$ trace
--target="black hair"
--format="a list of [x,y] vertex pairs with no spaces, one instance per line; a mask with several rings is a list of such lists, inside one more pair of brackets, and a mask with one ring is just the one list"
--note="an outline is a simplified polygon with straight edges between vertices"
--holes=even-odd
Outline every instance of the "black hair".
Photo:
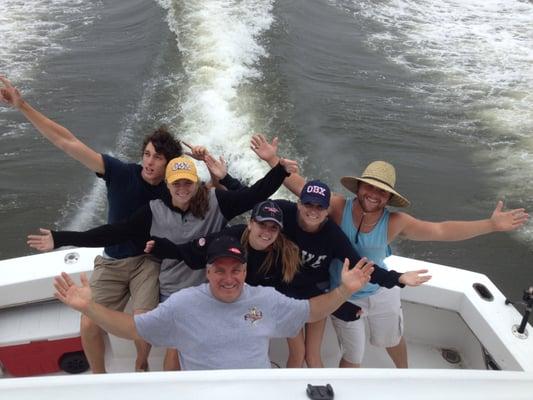
[[174,158],[179,157],[183,154],[183,149],[179,140],[175,139],[165,126],[161,126],[144,138],[142,149],[143,154],[145,150],[148,143],[152,143],[156,152],[161,154],[165,157],[167,162],[168,162]]

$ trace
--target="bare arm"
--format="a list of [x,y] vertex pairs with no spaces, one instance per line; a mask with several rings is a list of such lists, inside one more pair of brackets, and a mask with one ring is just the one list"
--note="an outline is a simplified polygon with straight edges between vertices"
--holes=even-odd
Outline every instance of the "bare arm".
[[1,101],[19,110],[34,126],[40,133],[54,145],[71,157],[75,159],[96,173],[103,174],[105,171],[104,163],[101,154],[96,152],[78,139],[66,128],[51,120],[35,109],[23,99],[18,90],[4,77],[0,77],[3,86],[0,90],[0,101]]
[[352,269],[349,269],[349,260],[345,259],[342,271],[342,284],[334,290],[322,295],[314,297],[309,300],[310,304],[310,314],[307,322],[313,322],[321,320],[336,310],[355,292],[359,290],[369,282],[371,274],[373,270],[373,263],[368,261],[366,258],[362,258]]
[[82,287],[76,285],[68,274],[64,272],[54,280],[54,286],[56,290],[55,297],[68,306],[86,315],[104,330],[112,334],[122,338],[134,340],[141,339],[137,332],[132,315],[122,312],[112,310],[98,304],[93,301],[91,291],[88,280],[84,272],[80,276]]
[[528,215],[523,208],[503,211],[503,202],[499,201],[490,218],[482,220],[470,221],[454,221],[432,222],[417,219],[405,213],[398,212],[391,215],[391,228],[389,232],[389,241],[392,241],[396,236],[400,235],[412,240],[425,241],[459,241],[494,232],[499,232],[516,230],[524,224],[528,219]]
[[[251,148],[258,156],[260,158],[268,163],[272,167],[278,163],[280,158],[277,154],[278,146],[278,139],[276,136],[270,144],[262,134],[257,134],[252,137],[251,144]],[[329,215],[338,225],[340,223],[346,199],[340,194],[332,193],[329,211]],[[283,183],[291,192],[297,196],[300,196],[302,190],[307,180],[296,172],[292,172],[290,176],[285,179]]]

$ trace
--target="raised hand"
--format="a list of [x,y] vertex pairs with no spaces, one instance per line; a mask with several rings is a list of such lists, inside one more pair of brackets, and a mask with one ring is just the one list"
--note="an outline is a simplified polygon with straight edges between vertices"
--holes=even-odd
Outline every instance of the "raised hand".
[[259,133],[253,136],[251,140],[251,148],[258,156],[260,158],[270,164],[276,162],[278,147],[278,139],[276,136],[271,143],[268,142],[264,135]]
[[524,208],[515,209],[507,211],[503,211],[503,201],[499,200],[497,205],[492,214],[490,220],[492,224],[495,231],[509,231],[517,229],[523,225],[528,219],[528,214]]
[[212,178],[220,180],[226,176],[227,172],[227,166],[224,159],[221,155],[218,160],[209,154],[208,153],[205,157],[204,161],[207,167]]
[[280,158],[279,162],[285,169],[288,173],[298,173],[298,165],[296,161],[282,158]]
[[21,95],[17,88],[13,86],[9,80],[4,76],[0,76],[0,81],[4,85],[0,89],[0,101],[9,105],[16,108],[20,108],[23,102],[22,96]]
[[30,247],[43,252],[53,250],[54,248],[54,242],[53,237],[50,230],[46,229],[40,228],[40,235],[28,235],[27,243]]
[[405,285],[410,286],[418,286],[430,280],[433,277],[430,275],[421,275],[426,273],[429,271],[426,269],[419,270],[409,271],[400,275],[399,282]]
[[89,282],[85,273],[81,273],[80,278],[82,286],[77,286],[72,279],[66,272],[62,272],[61,276],[57,276],[54,280],[54,286],[56,290],[54,296],[59,300],[72,308],[81,312],[85,312],[89,307],[92,301],[92,296]]
[[191,150],[190,151],[185,153],[187,155],[199,161],[205,161],[206,157],[209,153],[206,147],[202,146],[199,146],[191,145],[183,141],[180,142]]
[[374,269],[373,262],[364,257],[358,261],[358,263],[351,269],[349,269],[349,260],[350,259],[346,258],[343,265],[341,277],[342,281],[341,287],[343,287],[351,294],[361,289],[370,281],[371,275]]

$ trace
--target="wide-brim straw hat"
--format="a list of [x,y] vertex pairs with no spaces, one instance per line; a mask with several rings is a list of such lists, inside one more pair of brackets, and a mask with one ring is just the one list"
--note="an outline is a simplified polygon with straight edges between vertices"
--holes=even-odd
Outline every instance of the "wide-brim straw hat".
[[384,161],[374,161],[367,166],[360,177],[345,176],[341,178],[341,184],[356,195],[357,191],[358,182],[364,182],[393,194],[387,204],[396,207],[407,207],[411,204],[406,198],[397,192],[394,188],[396,181],[396,175],[394,166]]

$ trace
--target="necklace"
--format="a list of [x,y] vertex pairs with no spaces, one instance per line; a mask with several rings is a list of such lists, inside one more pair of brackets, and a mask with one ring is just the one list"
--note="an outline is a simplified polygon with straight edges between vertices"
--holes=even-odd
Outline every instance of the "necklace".
[[376,225],[378,221],[377,221],[373,223],[363,223],[362,226],[371,227],[369,226],[374,226]]
[[371,213],[367,213],[363,211],[361,211],[361,218],[359,224],[359,226],[363,226],[368,227],[375,226],[379,221],[381,217],[382,213],[381,211],[378,217],[375,221],[370,223],[366,222],[364,222],[364,219]]

